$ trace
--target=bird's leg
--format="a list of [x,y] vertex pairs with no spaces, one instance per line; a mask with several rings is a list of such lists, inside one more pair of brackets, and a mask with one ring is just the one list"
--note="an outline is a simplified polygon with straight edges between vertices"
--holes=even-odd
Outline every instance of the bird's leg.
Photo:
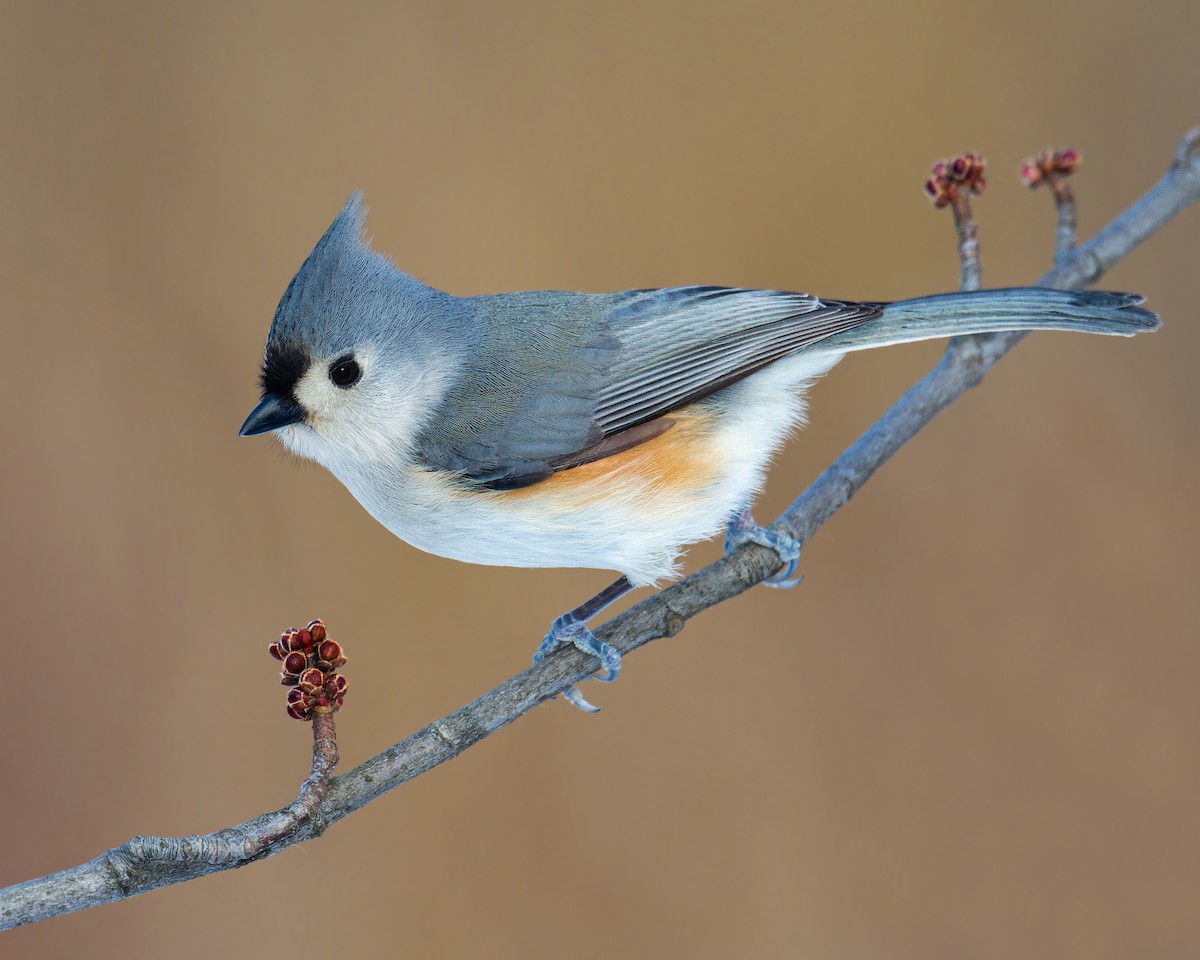
[[800,545],[795,539],[758,525],[754,520],[748,505],[739,510],[730,520],[727,529],[724,546],[725,552],[729,554],[747,542],[753,542],[774,550],[780,557],[783,567],[775,574],[763,581],[768,587],[789,588],[801,583],[802,578],[788,579],[796,571],[800,552]]
[[[557,618],[536,651],[533,662],[537,663],[560,644],[571,644],[580,650],[597,658],[605,673],[594,678],[603,682],[611,682],[617,678],[620,668],[620,654],[612,645],[600,641],[586,625],[587,621],[633,588],[627,577],[623,576],[615,582],[581,605]],[[595,712],[599,710],[585,700],[577,687],[573,686],[564,691],[563,697],[577,707],[588,712]]]

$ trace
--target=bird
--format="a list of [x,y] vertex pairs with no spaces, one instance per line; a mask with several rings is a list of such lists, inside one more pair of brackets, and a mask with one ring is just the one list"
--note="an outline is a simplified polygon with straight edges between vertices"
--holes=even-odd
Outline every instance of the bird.
[[[767,583],[790,586],[800,550],[794,540],[755,524],[749,509],[774,454],[805,418],[806,390],[849,352],[911,341],[997,331],[1060,330],[1127,336],[1157,328],[1159,320],[1137,294],[1024,287],[941,294],[892,302],[854,302],[792,292],[717,286],[685,286],[612,292],[532,291],[461,297],[436,289],[400,270],[365,238],[363,197],[356,191],[340,211],[288,285],[271,321],[261,364],[261,398],[239,430],[243,436],[273,433],[291,452],[325,466],[376,520],[401,539],[424,551],[473,564],[607,569],[621,574],[617,582],[554,621],[535,654],[535,662],[562,644],[572,644],[600,660],[595,679],[615,680],[621,656],[587,627],[587,621],[624,593],[676,576],[683,548],[726,531],[727,551],[751,540],[776,550],[782,569]],[[585,710],[595,710],[573,686],[565,698]]]

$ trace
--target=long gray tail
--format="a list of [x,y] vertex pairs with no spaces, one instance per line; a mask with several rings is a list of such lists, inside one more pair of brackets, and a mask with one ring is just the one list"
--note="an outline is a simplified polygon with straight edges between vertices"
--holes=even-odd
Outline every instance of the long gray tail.
[[880,317],[831,337],[824,344],[841,350],[852,351],[918,340],[997,331],[1058,330],[1125,336],[1156,329],[1161,324],[1156,314],[1138,306],[1144,298],[1136,294],[1096,291],[1064,291],[1046,288],[1022,287],[942,294],[885,304]]

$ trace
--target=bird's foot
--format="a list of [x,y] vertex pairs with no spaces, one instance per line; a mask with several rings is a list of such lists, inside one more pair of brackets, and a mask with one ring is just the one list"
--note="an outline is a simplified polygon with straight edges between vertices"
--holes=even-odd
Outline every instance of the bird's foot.
[[748,508],[739,511],[728,523],[724,546],[727,555],[748,542],[756,543],[774,550],[779,556],[783,565],[779,571],[763,581],[765,585],[777,588],[791,588],[799,584],[803,577],[789,579],[796,570],[800,553],[800,544],[794,538],[760,526],[754,520]]
[[[604,682],[611,682],[616,679],[620,671],[621,655],[615,647],[598,639],[591,629],[587,627],[586,621],[633,588],[627,578],[622,577],[581,606],[557,618],[540,644],[533,659],[535,665],[561,644],[569,644],[599,660],[604,673],[592,678]],[[563,692],[564,699],[585,712],[596,712],[600,709],[589,703],[575,685]]]
[[[549,653],[561,644],[569,644],[584,652],[597,658],[605,672],[593,678],[602,682],[611,682],[619,676],[621,656],[615,647],[598,639],[591,629],[571,612],[563,615],[556,619],[535,653],[533,663],[538,663]],[[562,694],[566,700],[586,712],[596,712],[600,709],[589,703],[575,686],[571,686]]]

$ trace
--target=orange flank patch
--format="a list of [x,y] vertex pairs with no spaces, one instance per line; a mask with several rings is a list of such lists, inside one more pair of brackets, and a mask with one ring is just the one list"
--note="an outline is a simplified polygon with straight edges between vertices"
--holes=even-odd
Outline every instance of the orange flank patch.
[[505,498],[545,498],[560,496],[572,499],[584,495],[591,499],[600,499],[606,490],[619,486],[623,491],[636,487],[647,493],[657,490],[671,490],[676,496],[711,485],[718,478],[720,461],[712,447],[712,416],[695,404],[669,413],[672,425],[662,433],[645,442],[600,459],[559,471],[545,481],[526,488],[503,493]]

